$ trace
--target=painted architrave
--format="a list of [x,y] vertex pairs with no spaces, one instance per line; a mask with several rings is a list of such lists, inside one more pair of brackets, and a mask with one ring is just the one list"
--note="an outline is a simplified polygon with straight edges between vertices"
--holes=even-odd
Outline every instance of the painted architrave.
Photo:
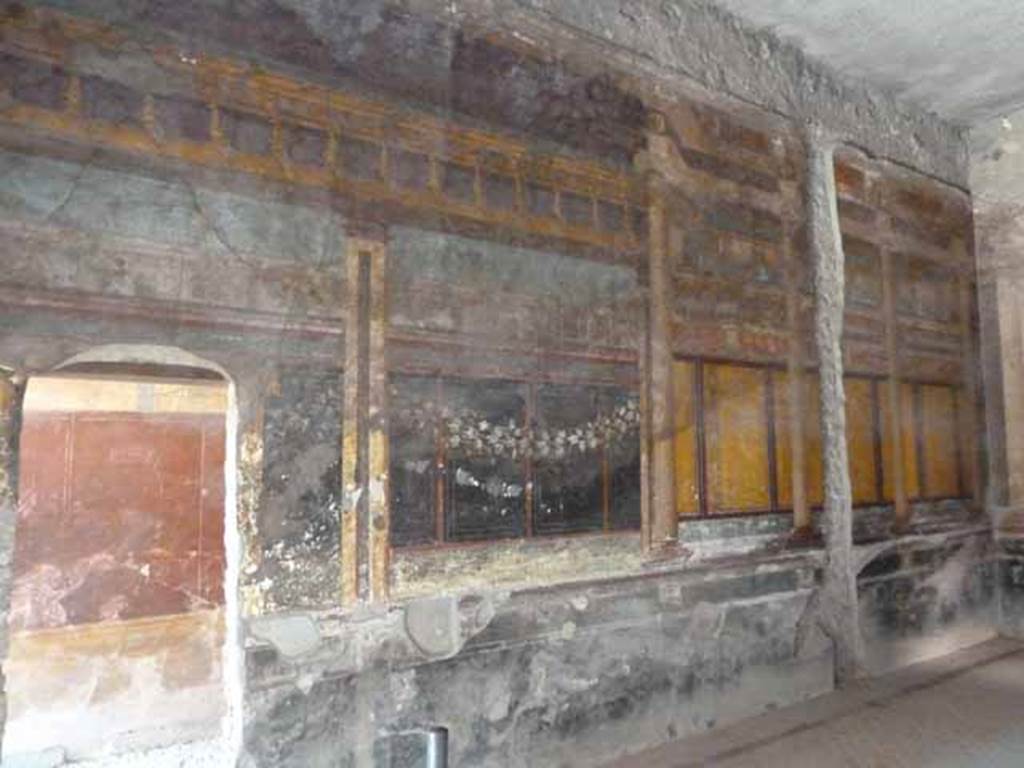
[[[509,136],[473,128],[394,104],[253,67],[247,62],[207,55],[185,56],[171,44],[153,46],[154,66],[167,74],[165,82],[185,84],[175,93],[146,89],[145,83],[115,86],[131,92],[141,104],[133,120],[114,122],[89,115],[84,107],[83,78],[98,79],[95,75],[65,69],[79,47],[98,48],[113,56],[132,43],[130,37],[107,25],[46,9],[32,9],[0,19],[3,41],[0,50],[31,66],[52,67],[61,96],[48,106],[17,99],[13,91],[1,94],[10,102],[0,117],[0,124],[98,149],[260,177],[268,181],[327,191],[369,213],[388,206],[430,217],[443,216],[501,228],[532,238],[551,239],[611,254],[635,254],[643,235],[630,223],[644,206],[643,190],[634,175],[594,161],[557,154],[541,154]],[[169,100],[187,102],[191,111],[207,115],[199,137],[161,136],[157,105]],[[231,147],[223,129],[226,112],[242,114],[270,128],[271,139],[265,153]],[[550,190],[552,199],[569,194],[592,201],[590,219],[578,222],[563,216],[557,203],[542,212],[530,209],[521,190],[528,184]],[[312,162],[298,162],[288,155],[284,137],[290,130],[320,134],[323,149]],[[425,185],[405,187],[393,178],[393,159],[404,152],[422,159],[429,169]],[[342,161],[340,148],[352,142],[375,153],[375,173],[368,177],[353,173]],[[488,203],[483,177],[498,176],[518,189],[515,206],[501,207]],[[458,167],[474,177],[472,195],[454,194],[439,182],[443,167]],[[598,214],[603,205],[620,209],[622,225],[612,229]]]

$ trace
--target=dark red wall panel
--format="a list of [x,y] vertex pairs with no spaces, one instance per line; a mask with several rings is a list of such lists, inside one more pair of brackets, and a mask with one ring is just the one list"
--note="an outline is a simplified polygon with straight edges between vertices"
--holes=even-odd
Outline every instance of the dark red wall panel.
[[11,623],[22,629],[180,613],[220,604],[223,600],[224,417],[218,415],[109,413],[28,413],[23,426],[21,458],[21,495],[15,557],[15,593]]

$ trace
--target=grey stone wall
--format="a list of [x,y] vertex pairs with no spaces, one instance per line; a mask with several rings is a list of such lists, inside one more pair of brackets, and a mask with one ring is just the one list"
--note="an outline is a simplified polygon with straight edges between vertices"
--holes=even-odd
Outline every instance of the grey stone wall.
[[1024,637],[1024,542],[1018,536],[999,541],[997,565],[997,577],[999,589],[998,619],[1000,634],[1012,637]]
[[[414,766],[422,757],[421,729],[438,725],[450,729],[451,766],[597,765],[615,756],[831,690],[832,650],[806,620],[819,564],[817,555],[780,553],[735,566],[713,565],[621,579],[427,598],[349,619],[322,634],[318,647],[291,659],[271,644],[249,647],[245,765],[288,766]],[[416,644],[426,630],[453,631],[458,638],[447,649]]]
[[990,543],[987,533],[935,545],[905,547],[875,561],[862,571],[858,584],[862,615],[861,624],[866,638],[869,670],[877,674],[948,653],[996,637],[997,581],[997,563],[990,553]]
[[[291,657],[268,643],[250,646],[246,657],[250,688],[245,761],[250,765],[418,765],[423,753],[422,729],[439,725],[450,730],[452,766],[598,765],[619,755],[831,690],[834,672],[831,646],[817,627],[814,602],[822,570],[819,550],[787,551],[781,547],[787,516],[696,522],[681,529],[686,541],[708,559],[643,575],[549,586],[469,591],[404,602],[336,624],[322,617],[318,645]],[[856,552],[865,564],[858,579],[859,607],[871,673],[880,673],[993,637],[997,596],[998,564],[985,526],[968,526],[963,504],[919,504],[913,530],[903,542],[878,542],[891,508],[860,509]],[[419,644],[422,631],[440,629],[453,640],[440,648]],[[728,551],[745,551],[743,558],[728,557]]]

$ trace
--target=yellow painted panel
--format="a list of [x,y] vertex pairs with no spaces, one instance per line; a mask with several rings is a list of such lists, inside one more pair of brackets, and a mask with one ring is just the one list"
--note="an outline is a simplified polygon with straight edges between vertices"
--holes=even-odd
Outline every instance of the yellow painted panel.
[[149,408],[154,412],[221,413],[227,411],[227,386],[219,382],[211,384],[158,383],[140,384],[140,406]]
[[881,381],[879,387],[879,410],[882,446],[883,500],[887,502],[893,501],[894,495],[894,483],[892,466],[894,466],[890,408],[889,381]]
[[853,503],[869,503],[877,500],[876,472],[872,383],[870,379],[854,377],[845,377],[844,384],[846,399],[846,430],[848,457]]
[[691,516],[699,513],[699,487],[697,477],[697,445],[698,433],[695,419],[694,396],[694,363],[677,360],[673,366],[674,447],[676,502],[677,513],[681,516]]
[[707,364],[704,368],[704,396],[709,508],[711,512],[722,512],[767,509],[770,505],[767,427],[765,407],[765,373],[763,369],[728,365]]
[[789,509],[793,503],[792,484],[793,458],[790,432],[791,426],[791,418],[788,389],[790,381],[787,373],[774,370],[771,374],[773,386],[773,407],[775,422],[774,426],[776,439],[776,482],[780,507]]
[[[800,402],[803,424],[804,468],[805,492],[808,506],[820,506],[823,502],[823,482],[821,441],[819,382],[816,374],[805,374],[802,383]],[[789,509],[792,505],[792,446],[790,441],[789,376],[785,373],[777,371],[772,373],[774,395],[777,483],[780,507]]]
[[52,664],[56,657],[79,656],[128,655],[134,656],[161,653],[172,647],[186,643],[195,635],[211,636],[217,645],[223,641],[224,621],[222,608],[135,619],[117,620],[16,632],[11,633],[9,656],[21,663],[40,658]]
[[959,495],[958,469],[955,421],[956,417],[954,389],[947,386],[925,385],[921,387],[925,493],[929,498],[944,497],[954,497]]
[[808,503],[812,506],[821,506],[824,502],[824,477],[822,447],[822,431],[820,413],[820,381],[817,374],[810,374],[805,383],[804,416],[805,461]]
[[[913,384],[901,383],[899,387],[900,397],[900,411],[902,435],[902,461],[905,492],[908,499],[915,499],[921,495],[918,481],[913,398]],[[893,476],[894,457],[893,452],[894,445],[890,425],[890,403],[888,382],[881,382],[879,388],[879,402],[882,437],[883,479],[883,499],[890,502],[894,499]]]
[[227,388],[224,382],[121,379],[90,377],[35,376],[30,379],[25,398],[25,410],[35,412],[80,412],[197,413],[224,413],[227,407]]
[[917,446],[917,428],[914,413],[914,386],[909,383],[901,383],[901,407],[902,427],[903,459],[905,486],[908,499],[915,499],[921,497],[923,493],[920,483],[918,468]]
[[[915,431],[913,416],[913,385],[904,382],[899,384],[899,416],[902,432],[900,441],[902,445],[901,458],[903,465],[903,487],[907,500],[918,499],[921,495],[921,485],[918,480],[918,452],[914,438]],[[893,501],[893,470],[894,462],[889,400],[889,382],[882,382],[879,386],[879,406],[882,425],[882,480],[883,498],[888,502]]]
[[[964,496],[974,496],[974,473],[976,469],[971,465],[974,460],[970,452],[973,446],[972,442],[964,440],[961,444],[961,451],[960,458],[961,462],[962,492]],[[962,389],[957,389],[955,393],[958,436],[961,440],[968,435],[971,426],[970,413],[971,406],[968,397]]]

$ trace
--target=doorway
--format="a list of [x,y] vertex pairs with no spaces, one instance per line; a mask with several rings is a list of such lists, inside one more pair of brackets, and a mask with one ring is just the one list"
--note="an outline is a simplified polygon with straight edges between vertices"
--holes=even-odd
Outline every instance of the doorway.
[[69,761],[218,738],[227,706],[224,690],[225,474],[229,383],[215,372],[187,366],[93,363],[67,367],[56,374],[30,378],[25,395],[20,444],[19,494],[7,662],[8,717],[4,741],[4,757],[60,749]]

